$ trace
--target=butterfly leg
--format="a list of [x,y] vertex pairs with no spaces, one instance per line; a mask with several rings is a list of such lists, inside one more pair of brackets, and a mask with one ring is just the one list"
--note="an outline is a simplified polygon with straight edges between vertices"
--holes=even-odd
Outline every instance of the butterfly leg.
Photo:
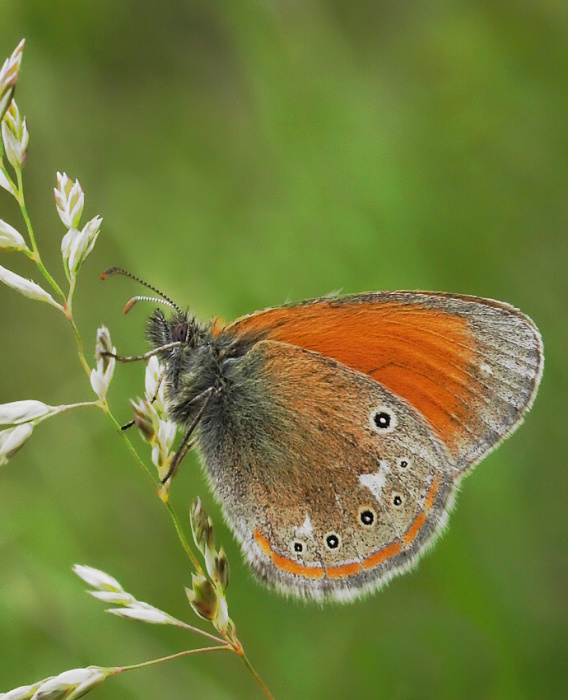
[[[166,369],[167,368],[163,367],[158,378],[157,383],[156,389],[149,403],[152,405],[156,400],[163,380],[165,375]],[[135,425],[135,418],[126,423],[121,426],[121,430],[124,431],[130,428]]]
[[161,483],[163,484],[175,474],[179,465],[183,460],[188,453],[193,447],[196,443],[196,438],[191,439],[187,442],[184,441],[180,446],[176,452],[173,458],[167,474],[162,480]]
[[185,342],[179,341],[175,341],[154,349],[144,354],[132,356],[121,356],[111,352],[102,352],[100,356],[113,358],[120,362],[130,362],[147,360],[151,357],[160,353],[160,352],[174,348],[183,346]]
[[217,391],[217,387],[212,386],[207,389],[192,400],[195,402],[203,398],[203,404],[194,419],[187,431],[182,441],[172,459],[166,476],[161,480],[162,484],[166,483],[170,478],[194,443],[191,439],[191,437],[209,404],[213,395]]

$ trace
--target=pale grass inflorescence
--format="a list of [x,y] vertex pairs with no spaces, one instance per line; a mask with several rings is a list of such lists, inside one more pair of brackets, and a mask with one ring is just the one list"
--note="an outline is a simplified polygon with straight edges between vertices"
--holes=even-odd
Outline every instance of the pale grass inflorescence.
[[[187,600],[195,614],[214,625],[214,635],[175,618],[126,592],[115,578],[97,569],[79,564],[74,567],[75,573],[91,587],[89,594],[112,606],[107,611],[115,615],[148,623],[174,625],[205,638],[209,644],[130,666],[103,667],[93,666],[69,670],[34,683],[0,694],[0,700],[47,700],[80,698],[112,675],[195,654],[216,651],[231,651],[239,655],[265,694],[270,697],[270,693],[248,660],[228,612],[226,592],[229,581],[229,564],[223,548],[216,549],[213,524],[197,498],[190,507],[189,520],[195,544],[204,561],[203,568],[189,543],[180,520],[169,501],[170,478],[161,483],[168,476],[175,449],[176,426],[168,417],[163,381],[164,369],[155,355],[150,357],[146,368],[144,397],[131,402],[134,412],[133,424],[150,447],[154,472],[139,455],[125,430],[121,431],[128,449],[150,479],[172,518],[177,535],[193,566],[191,588],[186,588]],[[57,172],[57,184],[54,190],[56,209],[66,230],[61,242],[62,264],[68,287],[66,292],[43,264],[25,202],[22,175],[30,134],[14,97],[24,46],[23,39],[0,69],[0,186],[18,202],[25,226],[25,233],[0,218],[0,252],[20,253],[30,259],[43,284],[23,277],[0,264],[0,281],[28,298],[49,304],[61,313],[72,328],[81,365],[89,380],[97,399],[55,406],[36,400],[28,399],[0,404],[0,466],[5,465],[26,443],[39,423],[69,410],[89,406],[104,411],[116,429],[121,429],[108,406],[107,396],[115,368],[116,354],[108,329],[102,326],[97,330],[94,367],[85,357],[82,338],[73,318],[73,299],[78,273],[93,249],[100,231],[102,219],[97,215],[81,226],[85,197],[79,181]]]

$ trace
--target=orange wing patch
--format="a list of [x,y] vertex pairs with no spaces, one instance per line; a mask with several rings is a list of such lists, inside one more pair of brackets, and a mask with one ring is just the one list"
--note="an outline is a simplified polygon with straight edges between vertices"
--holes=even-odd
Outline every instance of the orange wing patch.
[[310,304],[277,308],[244,317],[226,327],[225,331],[242,336],[250,335],[291,344],[314,351],[370,376],[394,393],[404,398],[424,415],[438,434],[450,448],[462,438],[467,439],[472,406],[483,389],[468,370],[475,357],[475,340],[466,318],[424,305],[384,300],[339,303],[327,300]]

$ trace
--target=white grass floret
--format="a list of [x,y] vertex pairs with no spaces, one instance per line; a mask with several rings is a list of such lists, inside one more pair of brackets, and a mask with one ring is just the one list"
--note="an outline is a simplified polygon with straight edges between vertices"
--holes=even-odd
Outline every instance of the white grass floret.
[[103,571],[89,566],[76,564],[73,568],[74,573],[80,577],[81,579],[94,588],[101,590],[118,591],[125,591],[117,580]]
[[118,616],[154,624],[179,624],[176,620],[165,613],[151,606],[146,606],[146,604],[138,603],[125,608],[111,608],[106,611]]
[[11,165],[15,168],[21,168],[25,160],[29,137],[29,133],[27,129],[26,121],[22,119],[16,103],[12,100],[8,109],[5,113],[2,122],[2,137],[7,158]]
[[65,698],[68,700],[71,698],[77,698],[84,694],[101,682],[107,677],[108,671],[95,667],[87,667],[89,668],[75,669],[64,672],[43,682],[33,695],[31,700],[55,700],[58,698]]
[[[101,357],[97,362],[97,368],[91,371],[90,379],[93,390],[98,395],[100,399],[104,401],[111,381],[113,376],[116,361],[114,357],[109,358]],[[112,352],[116,352],[115,347]]]
[[23,445],[27,441],[31,435],[33,430],[33,424],[27,423],[6,430],[0,431],[0,466],[4,465]]
[[98,599],[106,603],[116,605],[124,605],[126,606],[136,602],[135,597],[124,591],[96,590],[94,590],[96,591],[88,591],[89,594]]
[[18,73],[20,68],[25,40],[21,40],[20,42],[9,58],[5,60],[0,71],[0,119],[2,118],[12,97],[14,87],[17,81]]
[[55,301],[52,296],[36,283],[21,276],[1,266],[0,267],[0,281],[19,292],[29,298],[49,303],[63,312],[62,306]]
[[18,424],[28,422],[43,417],[57,409],[55,407],[48,405],[36,400],[22,400],[4,404],[0,404],[0,424]]
[[4,221],[0,219],[0,250],[29,250],[22,235],[14,228]]
[[10,182],[7,178],[2,170],[0,170],[0,187],[1,187],[10,193],[11,195],[16,196],[16,192]]
[[77,229],[82,213],[84,205],[84,194],[78,179],[73,183],[66,173],[61,173],[57,172],[57,179],[58,186],[54,190],[54,194],[58,213],[64,225],[69,229]]
[[29,700],[33,696],[35,692],[40,686],[41,682],[30,685],[21,686],[10,691],[9,692],[0,694],[0,700]]
[[157,357],[154,355],[149,360],[146,368],[145,377],[145,394],[146,398],[149,403],[154,399],[153,405],[157,411],[164,412],[164,384],[163,380],[158,387],[162,373],[162,368]]

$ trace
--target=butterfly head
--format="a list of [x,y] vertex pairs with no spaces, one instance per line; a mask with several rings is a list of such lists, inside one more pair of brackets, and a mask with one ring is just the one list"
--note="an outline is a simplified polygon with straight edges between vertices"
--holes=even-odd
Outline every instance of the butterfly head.
[[187,373],[187,368],[193,358],[205,341],[206,332],[190,313],[176,309],[171,315],[166,316],[161,309],[156,309],[148,319],[146,332],[147,337],[166,369],[165,379],[171,391],[176,392],[180,383],[180,376]]
[[[124,313],[128,313],[133,306],[141,301],[159,303],[171,309],[167,317],[158,307],[149,318],[146,330],[147,337],[153,347],[153,354],[157,355],[163,364],[165,369],[164,380],[171,396],[179,393],[180,379],[192,375],[191,366],[196,364],[196,357],[199,353],[198,349],[207,344],[207,332],[188,311],[184,311],[173,301],[157,288],[122,268],[113,267],[107,270],[101,276],[103,280],[111,276],[118,275],[129,277],[153,292],[156,296],[138,295],[130,299],[124,308]],[[196,384],[193,380],[189,384]]]
[[[148,339],[156,350],[164,346],[164,352],[159,353],[166,360],[174,355],[176,350],[195,347],[198,342],[200,334],[198,325],[193,317],[187,312],[177,310],[167,318],[161,309],[156,309],[147,321],[147,335]],[[171,347],[174,343],[179,344]]]

